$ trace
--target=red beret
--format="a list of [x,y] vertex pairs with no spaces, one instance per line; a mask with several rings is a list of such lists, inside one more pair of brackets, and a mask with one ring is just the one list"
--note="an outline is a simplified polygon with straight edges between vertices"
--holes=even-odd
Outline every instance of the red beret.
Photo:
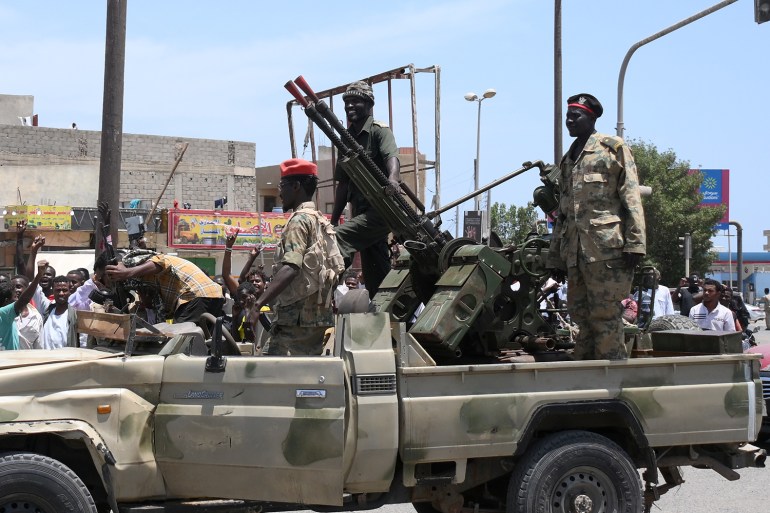
[[297,175],[304,175],[317,176],[317,166],[313,163],[302,159],[298,159],[290,159],[285,161],[280,164],[281,174],[281,178]]

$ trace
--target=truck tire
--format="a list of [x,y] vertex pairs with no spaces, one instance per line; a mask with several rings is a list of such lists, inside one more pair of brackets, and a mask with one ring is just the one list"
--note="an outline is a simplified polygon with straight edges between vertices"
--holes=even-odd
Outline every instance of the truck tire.
[[97,509],[89,491],[80,478],[69,468],[60,462],[48,457],[32,453],[7,453],[0,456],[0,511],[6,512],[77,513],[97,513]]
[[564,431],[550,436],[536,443],[515,466],[508,488],[506,513],[556,513],[576,511],[589,511],[595,513],[641,513],[643,508],[642,487],[638,472],[622,448],[604,436],[584,431]]
[[661,316],[652,320],[647,330],[649,332],[668,330],[691,330],[700,331],[701,329],[697,323],[688,317],[676,314],[670,314]]

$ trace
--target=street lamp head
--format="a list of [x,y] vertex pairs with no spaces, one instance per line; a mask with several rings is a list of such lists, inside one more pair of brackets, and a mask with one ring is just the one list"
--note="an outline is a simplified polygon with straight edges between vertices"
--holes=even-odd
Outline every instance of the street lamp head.
[[492,88],[488,89],[483,93],[483,98],[485,98],[485,99],[494,97],[496,94],[496,93],[495,89],[490,89]]
[[478,96],[477,94],[472,92],[469,92],[465,94],[464,97],[467,101],[474,101],[478,100]]

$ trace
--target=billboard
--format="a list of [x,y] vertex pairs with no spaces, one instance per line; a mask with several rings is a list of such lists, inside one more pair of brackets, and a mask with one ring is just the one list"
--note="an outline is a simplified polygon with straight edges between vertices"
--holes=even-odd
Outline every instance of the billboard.
[[226,236],[237,227],[239,231],[233,248],[247,249],[262,243],[264,249],[274,249],[280,240],[283,229],[291,214],[274,212],[264,213],[257,213],[234,211],[190,210],[170,209],[169,213],[168,232],[168,246],[183,249],[224,249]]
[[15,231],[17,223],[23,220],[27,220],[27,230],[72,230],[71,206],[41,205],[11,205],[4,208],[4,220],[2,227],[4,231]]
[[698,170],[691,170],[691,172],[699,172],[703,175],[703,180],[700,187],[700,192],[702,196],[701,206],[708,206],[725,205],[725,211],[721,220],[717,223],[716,228],[720,230],[727,230],[729,225],[729,169],[700,169]]

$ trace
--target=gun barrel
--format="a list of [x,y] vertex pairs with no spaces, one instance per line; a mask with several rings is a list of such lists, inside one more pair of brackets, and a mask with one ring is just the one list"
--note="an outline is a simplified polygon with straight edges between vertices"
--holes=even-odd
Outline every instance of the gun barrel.
[[290,80],[284,86],[303,107],[306,115],[317,125],[344,156],[351,156],[351,150],[347,147],[320,113],[319,113],[314,104],[312,104],[303,96],[294,82]]
[[308,108],[309,104],[308,100],[303,96],[293,81],[289,80],[285,84],[284,86],[303,108]]
[[303,75],[299,75],[294,81],[294,82],[314,103],[318,103],[320,100],[316,94],[309,85]]
[[507,181],[530,169],[537,167],[542,170],[546,167],[543,161],[530,162],[528,161],[522,164],[522,167],[500,178],[493,181],[477,190],[466,195],[436,210],[426,213],[427,218],[433,218],[444,212],[453,208],[460,204],[485,192],[490,189]]

